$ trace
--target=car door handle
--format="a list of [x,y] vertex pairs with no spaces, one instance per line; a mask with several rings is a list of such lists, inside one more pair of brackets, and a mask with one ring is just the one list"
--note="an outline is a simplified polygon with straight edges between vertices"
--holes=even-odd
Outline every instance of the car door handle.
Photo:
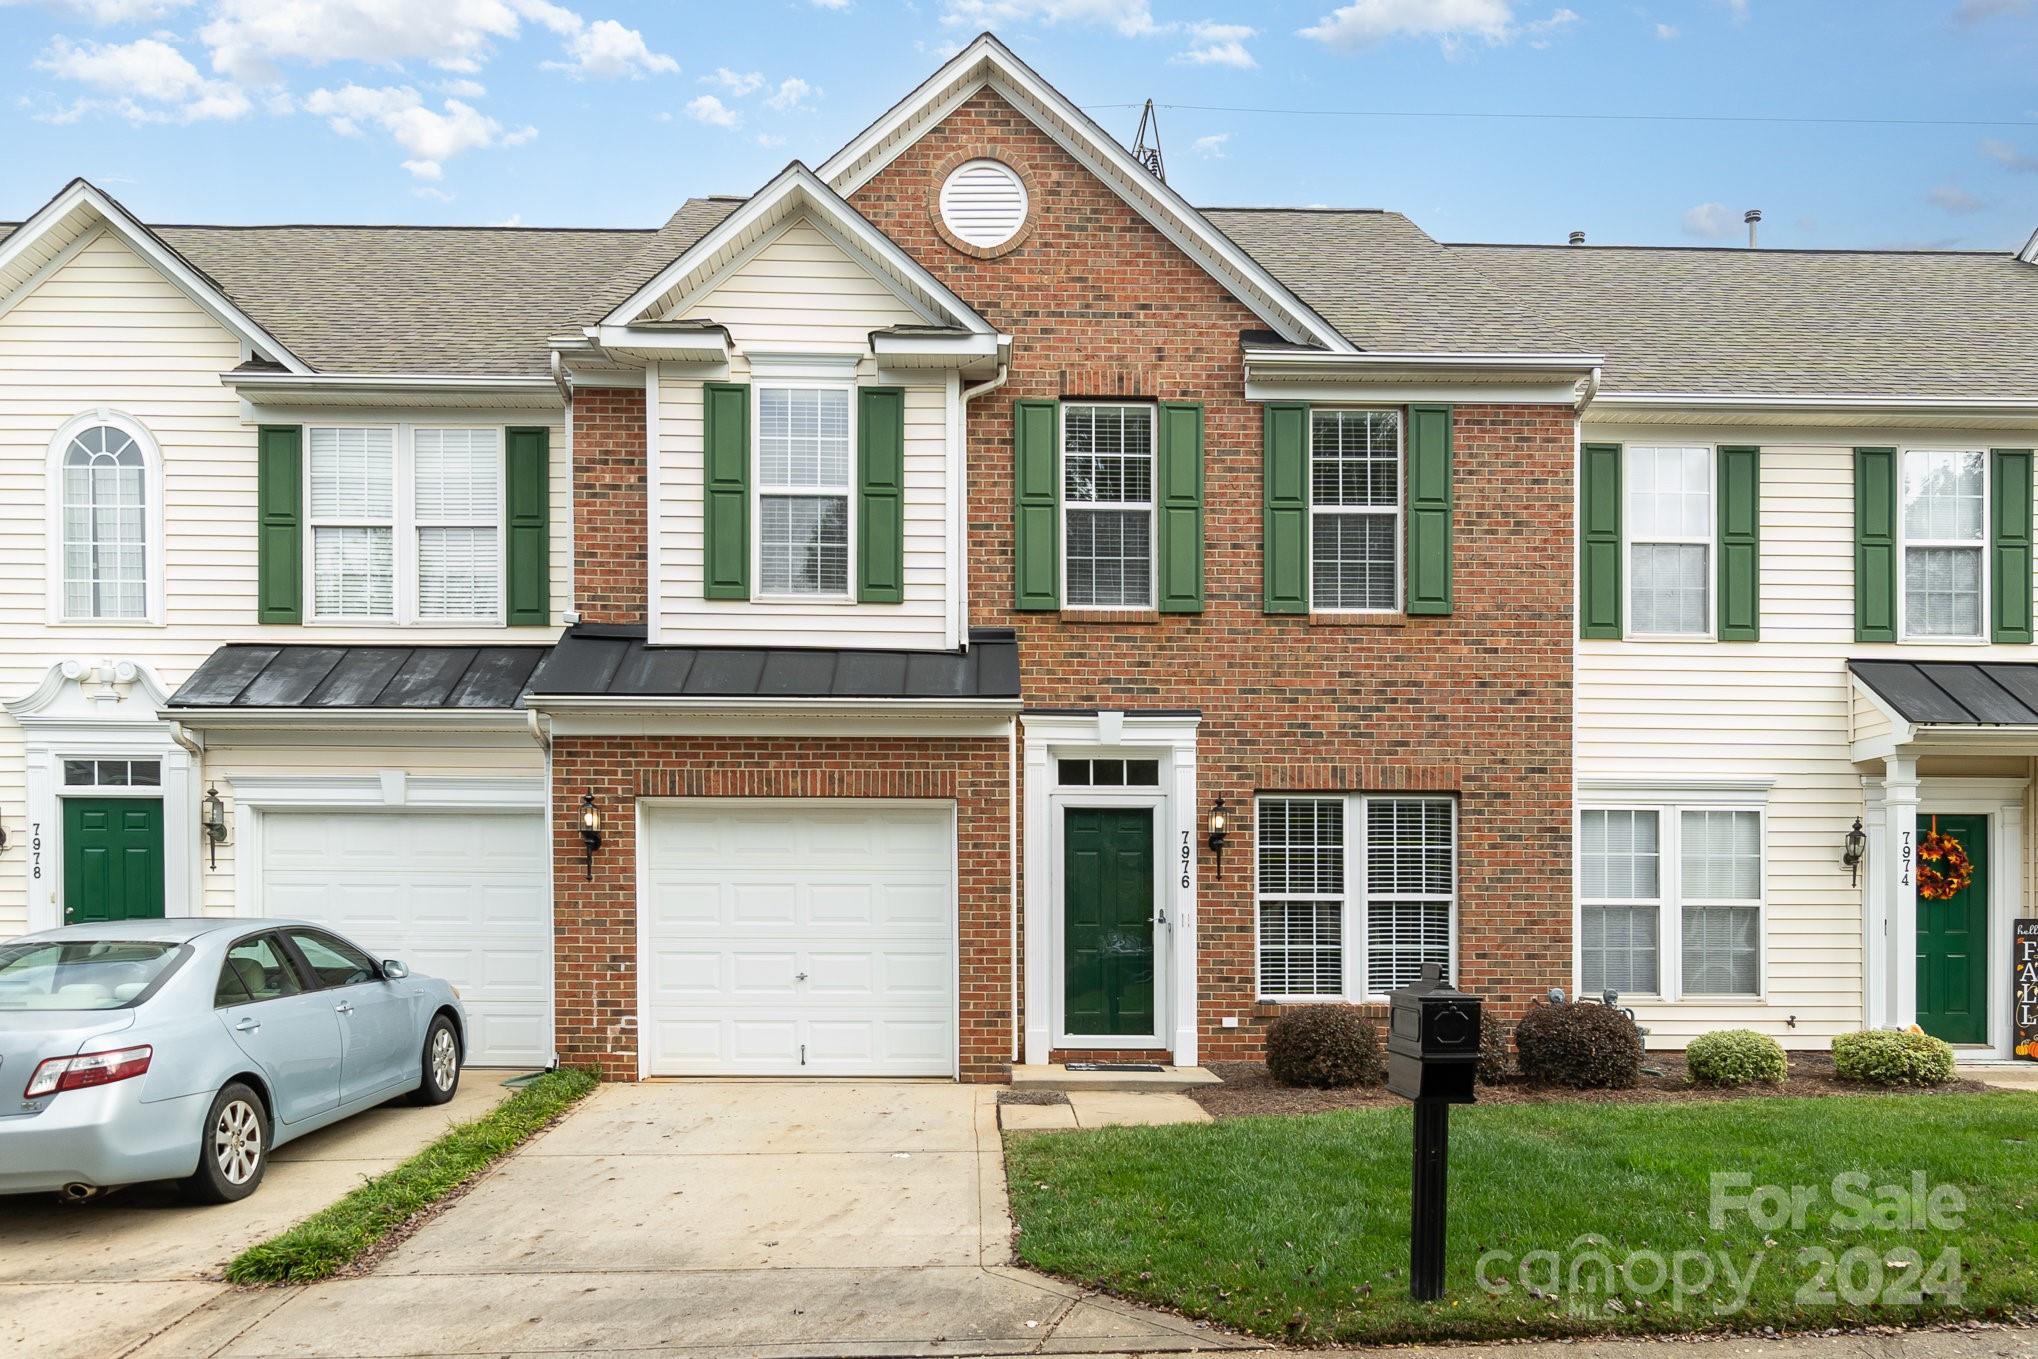
[[253,1033],[258,1031],[261,1026],[260,1021],[250,1017],[243,1017],[234,1025],[235,1031],[243,1033]]
[[342,1002],[334,1007],[337,1014],[344,1015],[349,1015],[353,1012],[353,1008],[350,1002]]

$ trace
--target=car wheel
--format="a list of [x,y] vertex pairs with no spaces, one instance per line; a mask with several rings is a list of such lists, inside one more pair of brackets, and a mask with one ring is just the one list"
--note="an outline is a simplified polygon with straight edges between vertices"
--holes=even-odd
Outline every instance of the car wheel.
[[242,1200],[254,1192],[265,1174],[270,1127],[263,1101],[251,1087],[239,1082],[230,1082],[215,1097],[204,1125],[197,1171],[181,1183],[185,1197],[197,1202],[219,1204]]
[[427,1031],[423,1045],[421,1082],[413,1097],[415,1103],[423,1105],[441,1105],[451,1100],[459,1085],[461,1053],[458,1035],[452,1022],[443,1014],[435,1017]]

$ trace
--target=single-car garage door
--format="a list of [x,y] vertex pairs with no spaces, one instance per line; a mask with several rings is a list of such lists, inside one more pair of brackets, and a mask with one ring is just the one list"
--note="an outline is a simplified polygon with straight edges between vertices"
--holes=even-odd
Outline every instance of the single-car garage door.
[[258,865],[262,883],[258,909],[265,915],[318,922],[356,940],[378,958],[397,958],[417,972],[442,977],[458,987],[469,1021],[467,1061],[473,1065],[543,1066],[551,1055],[551,970],[545,823],[541,814],[406,811],[399,812],[269,811],[262,816]]
[[817,801],[691,801],[643,803],[642,908],[645,1067],[648,1074],[953,1075],[956,1063],[953,807],[947,804]]

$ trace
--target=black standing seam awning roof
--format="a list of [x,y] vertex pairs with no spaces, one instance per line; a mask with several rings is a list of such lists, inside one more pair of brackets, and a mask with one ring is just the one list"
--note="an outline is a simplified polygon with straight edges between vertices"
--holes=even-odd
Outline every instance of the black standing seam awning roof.
[[1909,723],[1939,725],[1993,725],[2038,726],[2038,663],[1928,661],[1850,660],[1850,671]]
[[542,645],[428,646],[269,644],[246,643],[219,647],[171,696],[168,706],[175,709],[327,709],[506,710],[520,707],[525,685],[550,647]]
[[650,646],[643,627],[581,624],[563,637],[530,681],[527,692],[545,698],[668,698],[693,697],[793,699],[1018,699],[1019,679],[1016,635],[1009,629],[972,629],[967,651],[886,651],[824,648]]

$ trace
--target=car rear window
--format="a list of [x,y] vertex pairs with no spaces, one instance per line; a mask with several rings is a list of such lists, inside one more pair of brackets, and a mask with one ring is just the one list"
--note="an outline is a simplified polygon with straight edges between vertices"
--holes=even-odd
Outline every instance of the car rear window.
[[60,941],[24,941],[0,946],[0,1011],[91,1011],[120,1009],[133,1005],[180,962],[187,950],[173,942],[132,940],[64,940]]

